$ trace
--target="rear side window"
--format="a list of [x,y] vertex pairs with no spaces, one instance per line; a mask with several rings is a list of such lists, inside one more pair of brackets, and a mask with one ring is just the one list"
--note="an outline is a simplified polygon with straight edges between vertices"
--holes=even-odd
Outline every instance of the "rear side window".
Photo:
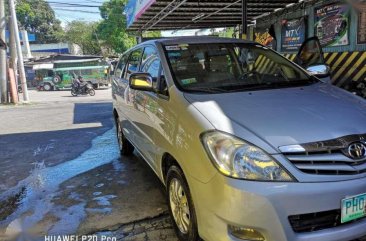
[[128,59],[128,62],[126,72],[124,77],[127,79],[129,79],[131,74],[138,72],[139,70],[140,60],[141,62],[142,49],[139,49],[132,51]]

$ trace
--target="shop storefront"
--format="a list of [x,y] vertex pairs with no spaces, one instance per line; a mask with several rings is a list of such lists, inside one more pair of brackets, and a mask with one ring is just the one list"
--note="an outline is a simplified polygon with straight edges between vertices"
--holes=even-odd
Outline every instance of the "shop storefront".
[[366,10],[357,11],[348,4],[340,1],[328,0],[323,1],[309,1],[296,4],[264,16],[259,16],[254,27],[254,34],[253,38],[257,41],[269,46],[283,54],[290,59],[294,59],[298,50],[305,39],[314,36],[318,37],[323,48],[326,63],[331,67],[332,76],[332,82],[336,85],[351,90],[366,79]]

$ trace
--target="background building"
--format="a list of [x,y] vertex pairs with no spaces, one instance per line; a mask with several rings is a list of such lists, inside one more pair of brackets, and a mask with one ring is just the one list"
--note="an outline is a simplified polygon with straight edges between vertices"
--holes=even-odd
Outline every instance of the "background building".
[[366,76],[366,18],[364,12],[358,12],[349,5],[342,1],[327,0],[323,1],[307,1],[291,5],[268,14],[263,15],[256,18],[256,24],[252,26],[254,34],[253,38],[257,41],[269,46],[283,54],[290,59],[294,59],[299,48],[305,39],[314,36],[318,37],[322,45],[326,62],[331,68],[332,76],[332,81],[335,85],[350,89],[359,82],[365,80]]

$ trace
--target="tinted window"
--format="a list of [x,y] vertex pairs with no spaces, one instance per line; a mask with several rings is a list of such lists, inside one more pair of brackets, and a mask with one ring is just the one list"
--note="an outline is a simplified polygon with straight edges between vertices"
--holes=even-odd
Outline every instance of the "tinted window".
[[121,78],[122,74],[126,64],[127,56],[122,56],[116,68],[115,73],[115,77]]
[[322,48],[320,43],[317,37],[312,37],[305,41],[301,47],[299,52],[295,59],[295,62],[305,68],[316,65],[321,65],[325,64],[325,62],[323,56]]
[[129,79],[130,75],[139,71],[139,66],[141,58],[142,53],[142,49],[136,49],[138,50],[134,50],[130,55],[128,60],[128,64],[125,75],[123,76],[127,79]]
[[151,62],[151,59],[157,58],[158,56],[156,49],[154,47],[148,46],[149,47],[145,47],[144,52],[142,58],[142,67],[149,62]]
[[146,47],[142,58],[142,63],[141,72],[145,72],[150,74],[152,76],[153,80],[153,87],[156,88],[159,75],[160,67],[160,60],[157,53],[156,49],[152,47]]

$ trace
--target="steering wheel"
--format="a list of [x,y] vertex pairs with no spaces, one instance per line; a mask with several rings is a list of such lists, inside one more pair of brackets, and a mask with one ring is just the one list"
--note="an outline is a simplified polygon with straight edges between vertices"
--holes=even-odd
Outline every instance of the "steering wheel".
[[259,73],[255,71],[249,71],[244,73],[239,77],[240,82],[241,81],[245,81],[249,83],[256,84],[261,83],[261,77]]

